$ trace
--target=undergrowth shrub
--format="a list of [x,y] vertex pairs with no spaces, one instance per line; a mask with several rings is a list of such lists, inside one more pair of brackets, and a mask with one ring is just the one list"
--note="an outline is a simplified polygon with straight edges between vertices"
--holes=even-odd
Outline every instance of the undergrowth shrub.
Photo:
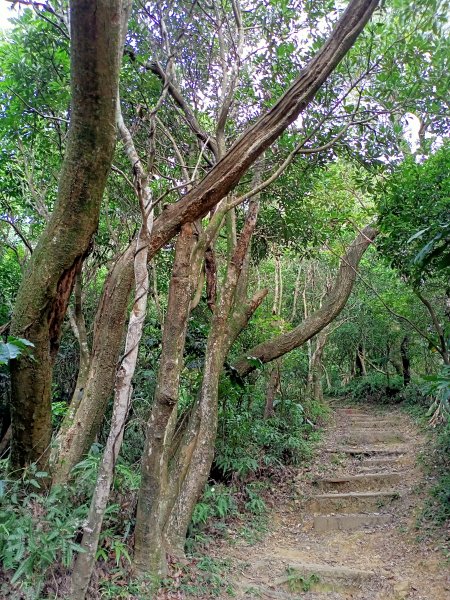
[[300,401],[300,394],[286,396],[280,395],[274,403],[275,416],[264,419],[265,394],[263,386],[247,384],[242,388],[224,380],[221,385],[221,395],[225,399],[222,403],[219,414],[219,425],[215,459],[212,476],[220,480],[245,480],[257,474],[261,476],[269,474],[272,469],[290,465],[298,466],[310,457],[317,438],[315,423],[320,417],[320,411],[316,406],[315,415],[310,414],[311,401],[304,405]]
[[450,421],[445,424],[440,426],[436,438],[431,454],[428,456],[427,461],[433,473],[436,477],[436,482],[431,490],[430,497],[426,503],[418,524],[423,534],[427,535],[438,530],[438,534],[442,539],[442,548],[450,558],[450,443]]
[[[88,503],[76,504],[73,488],[66,486],[58,486],[46,492],[45,485],[48,474],[40,471],[32,464],[19,479],[9,479],[6,470],[8,461],[1,461],[0,502],[0,561],[3,571],[3,580],[9,579],[12,587],[20,588],[23,598],[38,599],[45,582],[53,572],[61,568],[68,569],[71,565],[75,554],[80,548],[76,542],[78,533],[87,514]],[[3,593],[8,589],[9,584],[4,583],[0,589]]]
[[398,403],[402,401],[402,397],[400,393],[404,387],[402,377],[395,375],[388,378],[383,373],[371,373],[370,375],[355,378],[345,386],[332,390],[331,395],[338,397],[343,397],[351,401],[358,402],[389,403]]
[[[100,448],[94,445],[89,455],[73,469],[73,481],[70,485],[48,487],[48,474],[38,469],[33,463],[16,478],[8,473],[8,460],[0,460],[0,583],[0,598],[8,597],[14,600],[41,600],[55,596],[53,592],[54,584],[61,591],[64,587],[76,553],[80,550],[82,526],[87,516],[101,456]],[[112,567],[125,566],[130,562],[128,544],[134,524],[135,500],[140,479],[139,473],[119,459],[110,500],[106,513],[97,554],[98,565],[109,562]]]

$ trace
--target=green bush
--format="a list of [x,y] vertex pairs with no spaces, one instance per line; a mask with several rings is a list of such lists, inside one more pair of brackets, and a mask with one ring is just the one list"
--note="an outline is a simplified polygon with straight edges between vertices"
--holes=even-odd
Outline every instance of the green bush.
[[366,376],[355,378],[347,385],[332,391],[333,395],[343,397],[355,402],[387,403],[392,402],[397,403],[403,401],[400,392],[404,389],[403,380],[400,376],[390,376],[389,379],[382,373],[374,373]]
[[19,585],[26,598],[35,599],[41,598],[41,590],[50,573],[61,566],[67,569],[71,566],[75,553],[81,549],[76,542],[77,535],[87,514],[88,507],[87,503],[78,505],[74,504],[74,490],[67,486],[54,488],[46,492],[45,483],[49,474],[39,471],[35,465],[31,465],[23,474],[20,479],[9,479],[6,473],[7,461],[1,461],[0,474],[0,561],[4,570],[5,579],[9,579],[12,587]]
[[445,423],[438,431],[432,454],[428,458],[428,463],[436,477],[436,482],[431,491],[430,497],[419,519],[419,524],[422,531],[426,533],[435,532],[437,528],[443,533],[442,538],[442,547],[450,556],[450,540],[448,536],[448,532],[450,525],[450,422]]

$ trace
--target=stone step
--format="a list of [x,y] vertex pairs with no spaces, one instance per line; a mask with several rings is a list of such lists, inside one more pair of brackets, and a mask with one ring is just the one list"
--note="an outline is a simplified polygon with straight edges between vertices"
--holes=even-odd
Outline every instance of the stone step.
[[349,425],[357,425],[360,423],[379,423],[383,421],[389,423],[393,423],[396,425],[400,425],[405,423],[396,417],[383,415],[362,415],[358,417],[354,417],[346,415],[341,415],[337,417],[337,423],[345,423]]
[[[381,465],[375,465],[373,466],[358,466],[357,469],[358,469],[356,474],[379,474]],[[393,463],[395,464],[386,465],[387,470],[386,473],[402,473],[404,476],[404,472],[405,464],[397,464]]]
[[[325,564],[305,563],[290,563],[287,567],[287,575],[276,579],[273,585],[280,586],[287,586],[291,592],[305,592],[305,582],[310,582],[309,589],[312,591],[340,591],[344,587],[351,587],[358,588],[365,583],[372,581],[376,576],[375,572],[367,570],[355,569],[343,566],[334,566]],[[324,584],[329,587],[325,590]]]
[[[344,430],[349,431],[355,428],[366,429],[384,429],[392,427],[401,424],[397,421],[385,420],[365,420],[363,421],[348,421],[344,423],[338,424],[337,430],[340,431]],[[336,431],[335,427],[331,428]]]
[[369,511],[372,512],[379,512],[379,510],[400,496],[399,492],[394,490],[379,492],[365,492],[329,493],[316,495],[311,498],[308,503],[307,508],[310,512],[322,514],[335,513],[357,513]]
[[357,418],[362,417],[372,417],[376,416],[376,414],[368,412],[355,409],[338,409],[334,412],[337,416],[341,416]]
[[391,456],[387,455],[388,456],[378,457],[379,456],[372,457],[372,456],[364,458],[362,464],[365,466],[369,466],[373,467],[378,466],[386,466],[398,464],[403,461],[403,457],[396,455]]
[[314,529],[320,533],[332,531],[356,530],[385,525],[391,523],[393,520],[393,515],[386,514],[370,513],[367,514],[363,513],[361,514],[325,515],[318,515],[314,516]]
[[405,442],[405,438],[403,434],[396,430],[368,430],[354,429],[344,434],[344,443],[351,445],[369,444],[388,443],[396,443]]
[[342,492],[378,490],[392,489],[393,485],[401,482],[404,477],[404,473],[400,472],[392,472],[382,473],[364,474],[322,478],[313,482],[321,491],[335,491]]
[[369,445],[367,446],[351,447],[345,446],[341,447],[331,448],[324,449],[325,452],[335,454],[347,454],[353,456],[361,456],[372,457],[386,456],[386,455],[394,457],[405,455],[407,449],[398,448],[394,449],[390,448],[384,448],[374,447]]

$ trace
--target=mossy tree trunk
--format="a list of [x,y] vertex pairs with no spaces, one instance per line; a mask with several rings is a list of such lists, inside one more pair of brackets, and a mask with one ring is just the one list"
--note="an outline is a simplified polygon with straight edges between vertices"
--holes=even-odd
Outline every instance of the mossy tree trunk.
[[89,250],[93,234],[97,229],[101,202],[114,151],[116,136],[115,121],[123,32],[130,4],[129,0],[73,0],[70,4],[71,48],[71,120],[65,156],[60,176],[58,196],[54,211],[32,255],[17,294],[11,329],[13,335],[26,338],[34,344],[33,360],[25,358],[14,362],[11,367],[12,393],[11,403],[12,423],[11,464],[13,469],[21,468],[33,461],[46,465],[51,437],[51,388],[53,364],[59,345],[61,325],[65,315],[75,279]]

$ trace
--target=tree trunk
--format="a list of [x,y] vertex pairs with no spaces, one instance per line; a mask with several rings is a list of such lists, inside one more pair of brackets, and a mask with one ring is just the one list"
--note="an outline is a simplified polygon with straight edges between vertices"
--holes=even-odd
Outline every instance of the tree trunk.
[[267,387],[265,408],[264,411],[264,419],[267,419],[275,415],[274,406],[274,401],[276,397],[280,390],[280,361],[275,361],[271,369]]
[[239,279],[256,222],[258,207],[257,202],[251,202],[245,224],[229,265],[218,303],[214,312],[207,344],[203,377],[197,407],[193,414],[193,419],[199,423],[193,439],[193,427],[189,428],[187,438],[184,445],[189,448],[187,455],[190,464],[183,470],[182,479],[178,484],[179,492],[169,516],[164,535],[168,552],[176,556],[183,556],[185,539],[195,505],[205,486],[213,460],[217,430],[219,381],[225,359],[231,344],[237,335],[235,322],[230,326],[230,316]]
[[148,244],[152,223],[151,196],[145,178],[138,182],[137,189],[139,193],[143,222],[137,241],[134,263],[135,281],[135,299],[128,326],[124,357],[117,371],[114,404],[111,426],[92,499],[87,522],[83,529],[83,535],[81,546],[83,551],[77,554],[72,574],[71,587],[71,600],[84,600],[87,591],[94,566],[100,533],[113,479],[116,462],[122,443],[126,420],[132,396],[132,383],[138,356],[139,345],[145,321],[149,286],[147,263]]
[[311,314],[298,326],[291,331],[275,337],[247,351],[245,355],[233,365],[241,376],[245,376],[255,368],[252,363],[245,357],[249,356],[259,358],[264,364],[281,356],[302,345],[320,331],[329,323],[335,319],[344,307],[350,295],[356,278],[358,265],[365,251],[375,238],[378,232],[372,226],[367,226],[356,238],[349,247],[347,252],[341,260],[341,264],[334,284],[320,308]]
[[355,373],[359,376],[366,376],[367,374],[365,363],[365,357],[364,348],[361,343],[360,345],[359,343],[356,353],[355,362]]
[[400,350],[401,354],[402,370],[404,385],[405,387],[408,386],[411,381],[410,359],[409,354],[409,337],[405,335],[402,341]]
[[53,458],[53,482],[61,484],[68,480],[71,470],[85,455],[94,441],[103,421],[108,402],[114,392],[114,383],[120,349],[122,343],[132,284],[133,262],[136,246],[135,240],[118,259],[106,278],[94,325],[94,332],[89,373],[78,405],[73,408],[71,404],[62,424],[57,441],[57,448]]
[[309,392],[312,398],[318,401],[323,400],[322,375],[323,368],[322,361],[323,352],[328,338],[328,331],[326,327],[316,335],[315,342],[315,348],[312,354],[309,367],[308,380],[308,386]]
[[294,320],[296,316],[298,299],[300,287],[301,267],[300,265],[298,268],[295,285],[294,291],[293,302],[291,317],[291,322],[294,322]]
[[274,262],[274,296],[272,308],[272,315],[276,315],[280,313],[278,311],[279,307],[279,297],[280,293],[279,282],[279,270],[280,266],[279,260],[279,256],[275,253]]
[[17,295],[11,329],[12,335],[26,338],[34,344],[33,359],[25,358],[14,361],[11,367],[12,393],[12,438],[11,461],[12,470],[18,469],[33,461],[46,465],[51,436],[51,384],[54,359],[58,349],[61,326],[75,279],[89,250],[92,237],[97,228],[102,197],[116,142],[115,123],[123,29],[128,14],[129,0],[79,0],[71,2],[71,120],[65,156],[60,176],[58,196],[54,211],[31,257]]
[[183,356],[188,319],[192,294],[195,289],[191,261],[194,239],[191,225],[184,225],[177,241],[162,341],[162,349],[157,383],[151,415],[147,426],[146,441],[142,458],[141,479],[136,519],[134,555],[134,571],[140,574],[152,573],[161,576],[166,572],[166,560],[162,537],[163,520],[163,504],[166,500],[168,481],[168,452],[172,436],[168,435],[169,423],[175,416],[178,399],[180,374],[183,367]]
[[74,334],[78,342],[79,348],[79,366],[76,384],[71,400],[70,407],[77,407],[81,398],[89,372],[90,358],[90,352],[85,322],[82,305],[82,288],[81,273],[79,273],[75,280],[74,291],[74,308],[68,310],[70,323]]

